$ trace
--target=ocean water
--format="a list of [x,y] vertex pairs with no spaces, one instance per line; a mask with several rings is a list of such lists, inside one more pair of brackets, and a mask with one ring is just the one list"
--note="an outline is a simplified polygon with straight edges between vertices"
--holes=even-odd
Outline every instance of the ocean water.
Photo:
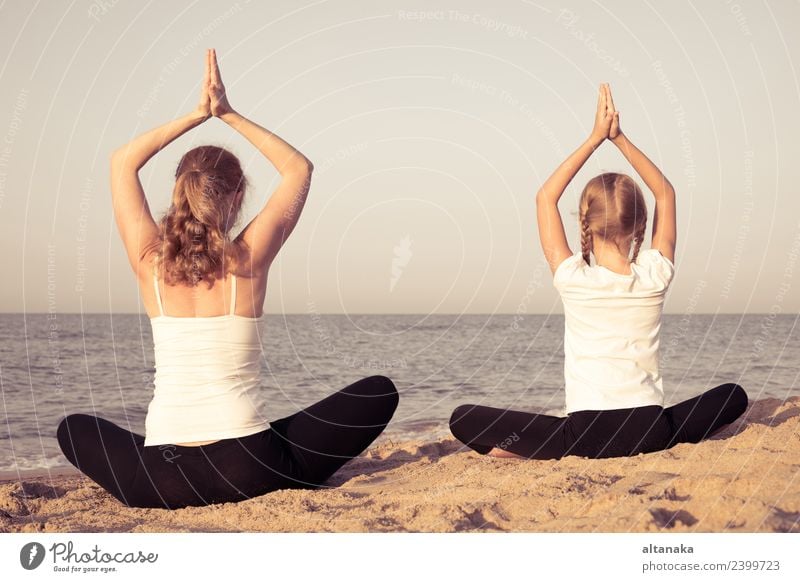
[[[365,376],[382,373],[394,381],[401,396],[396,416],[380,440],[414,438],[435,439],[449,434],[446,423],[455,405],[473,403],[555,414],[563,413],[563,315],[333,315],[302,314],[296,315],[267,315],[261,325],[263,353],[263,414],[269,421],[292,413]],[[55,436],[58,420],[67,413],[81,412],[100,415],[132,431],[144,434],[144,418],[152,394],[153,354],[150,322],[145,314],[0,314],[0,386],[3,422],[0,428],[0,472],[70,465],[58,447]],[[743,385],[751,399],[800,395],[798,376],[800,368],[800,334],[797,314],[706,315],[706,314],[664,315],[661,339],[661,369],[667,406],[729,380]]]

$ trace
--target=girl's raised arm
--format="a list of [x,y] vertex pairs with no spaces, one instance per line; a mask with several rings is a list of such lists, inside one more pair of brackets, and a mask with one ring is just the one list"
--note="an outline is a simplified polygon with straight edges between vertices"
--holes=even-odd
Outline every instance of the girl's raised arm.
[[220,118],[250,141],[274,166],[281,175],[281,181],[263,208],[240,233],[237,239],[244,242],[250,250],[253,270],[267,269],[296,225],[309,191],[313,165],[304,155],[278,136],[236,112],[229,105],[221,79],[215,51],[211,49],[209,53],[212,74],[210,91],[212,114]]
[[564,259],[572,255],[570,250],[557,204],[567,186],[595,150],[608,136],[613,115],[609,111],[608,94],[602,84],[599,91],[596,116],[593,129],[588,139],[577,148],[554,172],[541,187],[536,195],[538,225],[541,245],[546,259],[553,274]]
[[651,246],[656,249],[674,265],[674,252],[676,241],[676,198],[673,186],[655,164],[629,140],[619,128],[618,114],[614,108],[609,89],[608,99],[611,107],[614,112],[614,123],[610,133],[610,139],[620,150],[642,179],[655,198],[655,205]]

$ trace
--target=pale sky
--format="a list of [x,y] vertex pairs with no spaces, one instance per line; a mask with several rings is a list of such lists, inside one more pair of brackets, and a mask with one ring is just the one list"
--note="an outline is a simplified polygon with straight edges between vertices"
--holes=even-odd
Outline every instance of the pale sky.
[[[623,130],[657,164],[676,187],[678,208],[677,272],[665,304],[665,312],[797,312],[800,307],[800,155],[799,2],[705,2],[414,2],[113,2],[32,3],[16,0],[0,6],[0,208],[5,284],[0,287],[0,312],[135,312],[144,310],[111,211],[108,165],[109,152],[141,133],[191,111],[196,104],[205,48],[215,47],[233,108],[289,140],[313,161],[316,168],[306,209],[270,273],[265,312],[434,313],[559,313],[562,308],[539,247],[534,198],[538,186],[590,133],[599,83],[610,82]],[[205,143],[223,144],[240,157],[253,184],[236,233],[262,207],[275,184],[276,173],[246,140],[218,119],[212,119],[171,144],[147,164],[140,175],[156,219],[167,209],[176,163],[187,149]],[[579,249],[575,214],[579,192],[589,178],[605,170],[635,174],[612,144],[607,142],[574,179],[560,204],[573,253]]]

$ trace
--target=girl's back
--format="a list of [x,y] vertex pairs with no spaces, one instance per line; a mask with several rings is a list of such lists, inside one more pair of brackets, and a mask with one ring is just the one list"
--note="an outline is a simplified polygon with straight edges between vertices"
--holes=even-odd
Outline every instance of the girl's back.
[[[564,305],[565,321],[564,354],[566,416],[559,417],[536,413],[467,404],[456,407],[449,420],[452,435],[477,452],[494,456],[550,459],[573,455],[595,458],[634,455],[668,448],[679,442],[697,442],[742,415],[748,403],[744,388],[734,383],[721,384],[689,400],[665,408],[658,358],[660,324],[664,297],[674,275],[674,252],[676,235],[675,190],[660,170],[622,133],[608,85],[600,87],[594,128],[589,138],[563,162],[537,192],[537,217],[542,247]],[[608,171],[589,180],[579,200],[580,253],[574,254],[569,247],[557,203],[566,187],[594,151],[607,139],[616,144],[654,195],[655,205],[651,250],[640,251],[647,227],[647,210],[642,191],[630,176]]]
[[658,364],[659,335],[664,297],[674,275],[674,265],[655,248],[638,253],[637,261],[630,264],[630,274],[620,274],[600,265],[588,266],[580,253],[567,257],[555,270],[553,282],[562,299],[565,314],[564,363],[566,413],[581,410],[601,410],[663,404],[663,390]]

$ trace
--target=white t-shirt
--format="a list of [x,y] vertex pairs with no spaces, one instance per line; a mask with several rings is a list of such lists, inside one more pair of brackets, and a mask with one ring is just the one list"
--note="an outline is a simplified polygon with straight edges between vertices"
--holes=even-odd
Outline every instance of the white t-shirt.
[[579,252],[564,260],[555,270],[553,283],[562,298],[565,316],[565,334],[564,339],[565,413],[582,410],[604,410],[652,405],[663,406],[664,398],[658,358],[660,324],[664,297],[674,275],[675,266],[656,249],[641,250],[628,275],[618,274],[600,265],[588,266]]

